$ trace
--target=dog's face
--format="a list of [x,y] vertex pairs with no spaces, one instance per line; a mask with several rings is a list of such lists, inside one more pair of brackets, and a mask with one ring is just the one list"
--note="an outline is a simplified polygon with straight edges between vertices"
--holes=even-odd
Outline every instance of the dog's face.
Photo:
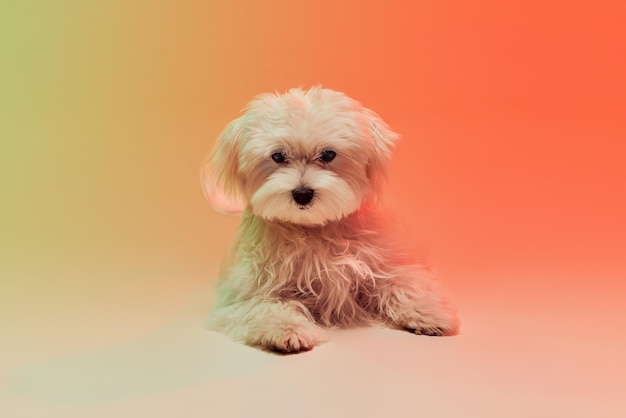
[[392,144],[397,138],[377,115],[341,93],[321,88],[313,88],[309,90],[293,89],[282,95],[266,94],[259,96],[249,104],[244,115],[230,123],[218,139],[217,147],[210,162],[212,172],[204,179],[208,197],[215,204],[216,186],[224,191],[231,200],[238,199],[256,215],[268,220],[279,221],[303,225],[323,225],[330,221],[338,220],[355,211],[366,201],[377,198],[385,173],[385,163],[390,156]]

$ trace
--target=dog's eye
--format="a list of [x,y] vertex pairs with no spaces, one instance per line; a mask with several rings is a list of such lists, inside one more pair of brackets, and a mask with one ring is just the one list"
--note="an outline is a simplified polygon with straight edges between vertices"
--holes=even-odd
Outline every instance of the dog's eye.
[[286,161],[286,157],[284,153],[282,152],[276,152],[271,155],[272,160],[276,162],[277,163],[283,163]]
[[319,158],[321,161],[325,162],[329,162],[333,160],[336,156],[336,152],[335,152],[332,150],[324,150],[321,154]]

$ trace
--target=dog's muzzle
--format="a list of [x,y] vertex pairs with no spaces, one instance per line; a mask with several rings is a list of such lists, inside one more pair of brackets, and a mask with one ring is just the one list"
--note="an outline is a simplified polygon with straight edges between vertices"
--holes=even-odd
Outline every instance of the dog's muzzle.
[[293,200],[300,205],[305,205],[311,202],[313,198],[314,194],[314,190],[306,188],[297,188],[292,191]]

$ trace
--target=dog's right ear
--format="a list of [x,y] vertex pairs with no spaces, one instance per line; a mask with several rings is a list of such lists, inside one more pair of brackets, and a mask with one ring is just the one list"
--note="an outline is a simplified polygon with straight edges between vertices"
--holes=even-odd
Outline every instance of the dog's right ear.
[[202,167],[201,177],[203,189],[206,198],[215,210],[222,213],[235,214],[242,213],[245,205],[241,191],[241,187],[239,175],[239,149],[244,127],[244,115],[230,122],[218,137],[214,150]]

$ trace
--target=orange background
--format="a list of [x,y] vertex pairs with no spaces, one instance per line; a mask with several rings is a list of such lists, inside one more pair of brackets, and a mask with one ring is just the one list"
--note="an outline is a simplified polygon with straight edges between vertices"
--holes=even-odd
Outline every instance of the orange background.
[[[130,333],[174,310],[215,275],[220,258],[235,232],[237,220],[216,214],[203,202],[198,169],[220,131],[256,93],[317,84],[343,91],[379,113],[403,138],[394,157],[388,195],[397,211],[420,226],[435,264],[462,310],[479,310],[485,303],[492,314],[503,306],[518,305],[549,314],[564,305],[589,311],[584,324],[570,322],[563,325],[609,332],[614,324],[594,320],[599,309],[619,314],[626,275],[626,183],[625,150],[626,44],[624,3],[616,1],[572,2],[437,1],[393,2],[272,0],[268,1],[4,2],[0,16],[0,52],[3,56],[0,77],[0,180],[2,189],[0,254],[2,325],[56,336],[61,341],[78,331],[84,338],[71,344],[88,346],[104,340],[122,320]],[[61,350],[62,342],[50,343],[48,354]]]

